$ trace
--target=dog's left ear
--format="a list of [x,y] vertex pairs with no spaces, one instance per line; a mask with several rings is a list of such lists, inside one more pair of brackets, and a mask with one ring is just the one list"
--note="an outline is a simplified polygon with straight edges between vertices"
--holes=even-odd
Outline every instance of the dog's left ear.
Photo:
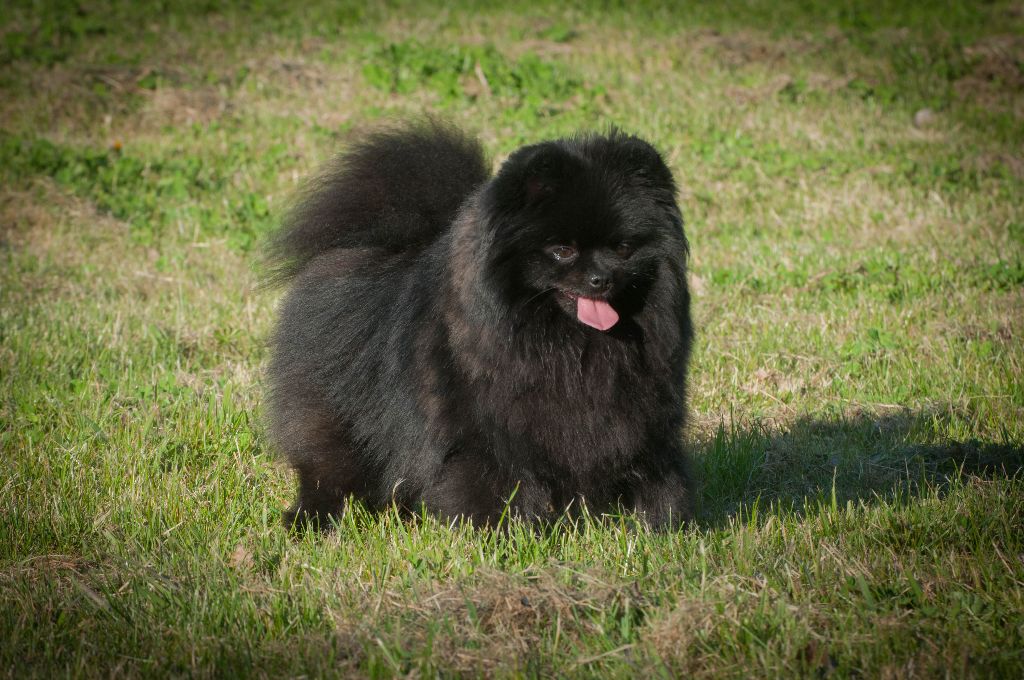
[[675,181],[662,156],[652,145],[636,136],[626,134],[614,128],[608,138],[618,153],[620,166],[631,168],[633,176],[640,179],[646,184],[665,187],[675,192]]

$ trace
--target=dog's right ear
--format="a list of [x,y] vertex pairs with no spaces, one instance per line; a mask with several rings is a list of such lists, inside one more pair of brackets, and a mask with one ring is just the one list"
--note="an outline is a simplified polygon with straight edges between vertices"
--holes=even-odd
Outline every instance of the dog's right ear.
[[537,203],[554,194],[558,191],[566,173],[566,156],[563,150],[557,147],[545,145],[535,151],[529,159],[524,164],[522,187],[525,203],[530,204]]
[[577,169],[579,161],[558,145],[554,143],[545,143],[522,148],[511,155],[503,164],[492,185],[492,198],[499,207],[508,210],[515,210],[541,203],[559,192]]

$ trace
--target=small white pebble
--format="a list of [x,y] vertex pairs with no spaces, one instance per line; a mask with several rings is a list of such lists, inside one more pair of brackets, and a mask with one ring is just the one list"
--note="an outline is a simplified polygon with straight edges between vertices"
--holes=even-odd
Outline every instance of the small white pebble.
[[913,125],[918,129],[932,126],[936,122],[937,116],[933,110],[929,108],[923,108],[916,112],[913,117]]

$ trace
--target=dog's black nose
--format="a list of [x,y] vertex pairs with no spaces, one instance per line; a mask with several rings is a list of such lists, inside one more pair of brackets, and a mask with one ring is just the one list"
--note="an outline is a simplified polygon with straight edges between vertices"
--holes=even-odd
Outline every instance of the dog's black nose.
[[588,277],[588,282],[591,289],[597,292],[603,292],[607,291],[611,284],[611,277],[610,273],[604,272],[591,272]]

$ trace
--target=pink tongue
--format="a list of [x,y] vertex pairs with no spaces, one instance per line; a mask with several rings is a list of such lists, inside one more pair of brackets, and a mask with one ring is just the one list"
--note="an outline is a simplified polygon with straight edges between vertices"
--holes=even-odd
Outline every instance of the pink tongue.
[[604,332],[614,326],[619,321],[619,316],[606,301],[580,297],[577,300],[577,316],[579,321]]

